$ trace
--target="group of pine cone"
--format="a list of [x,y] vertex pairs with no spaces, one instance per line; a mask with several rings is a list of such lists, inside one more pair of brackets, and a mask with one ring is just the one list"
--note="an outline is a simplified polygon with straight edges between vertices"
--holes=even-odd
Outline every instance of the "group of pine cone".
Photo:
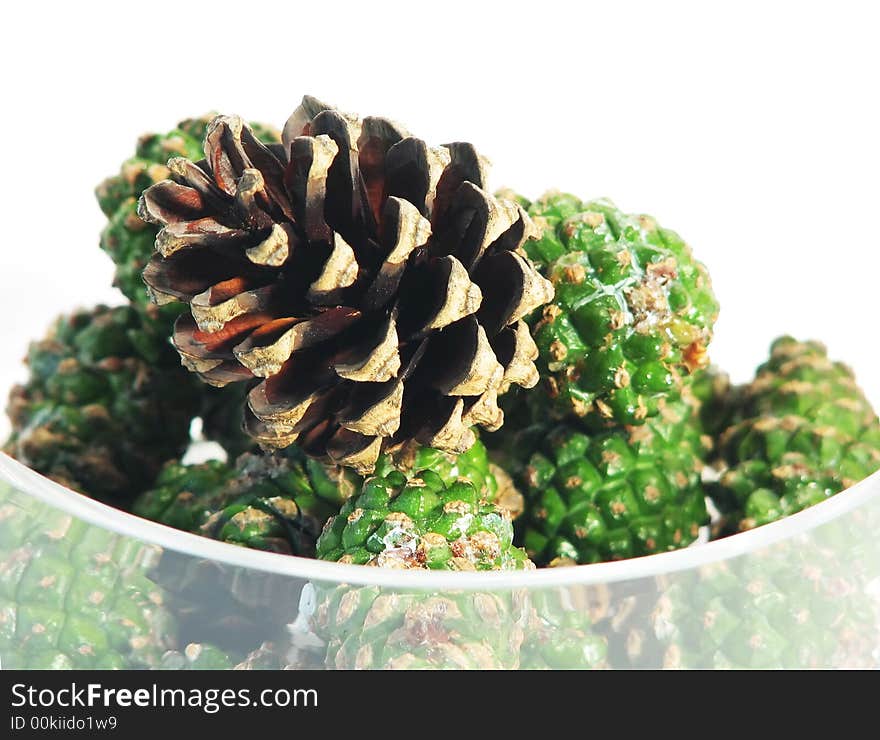
[[[780,337],[750,383],[735,387],[707,358],[718,308],[708,273],[680,236],[647,216],[624,213],[608,200],[585,201],[553,191],[532,202],[510,192],[487,192],[487,162],[469,143],[430,146],[388,119],[352,116],[307,96],[279,131],[229,115],[188,119],[167,134],[143,136],[133,157],[96,189],[107,222],[100,244],[117,266],[115,283],[129,301],[125,306],[84,308],[62,318],[28,352],[30,379],[12,391],[8,409],[14,430],[4,451],[71,489],[167,525],[243,547],[385,568],[460,570],[512,570],[594,563],[660,553],[766,524],[825,500],[880,468],[880,422],[846,366],[830,360],[821,344]],[[490,595],[463,595],[382,605],[391,636],[412,634],[405,625],[456,613],[462,623],[517,608],[526,614],[517,652],[553,667],[570,648],[581,665],[601,665],[606,651],[577,608],[499,603]],[[474,637],[455,651],[365,640],[350,628],[340,640],[329,627],[346,615],[374,613],[382,594],[368,589],[324,594],[313,618],[328,650],[323,660],[338,667],[511,666],[510,635],[495,635],[505,650]],[[151,610],[125,622],[140,631],[116,645],[73,649],[88,628],[60,629],[56,639],[16,641],[22,659],[49,666],[115,665],[126,652],[136,665],[226,666],[229,655],[207,644],[167,652],[156,627],[170,618],[127,563],[117,578]],[[197,418],[202,439],[220,444],[226,457],[199,464],[182,463]],[[30,611],[9,606],[0,636],[16,635]],[[13,551],[15,563],[30,562],[41,535]],[[243,662],[279,664],[266,647]],[[566,638],[550,650],[540,636],[552,629]]]

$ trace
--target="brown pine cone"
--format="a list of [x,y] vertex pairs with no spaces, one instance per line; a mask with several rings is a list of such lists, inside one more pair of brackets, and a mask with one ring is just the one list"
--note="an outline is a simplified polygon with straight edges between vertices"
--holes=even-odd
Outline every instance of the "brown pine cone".
[[156,302],[187,301],[192,309],[176,323],[174,342],[185,364],[214,386],[259,378],[248,394],[245,428],[264,447],[286,447],[295,441],[311,455],[370,472],[380,452],[410,440],[454,452],[464,452],[474,441],[473,425],[496,430],[504,420],[496,398],[513,384],[530,387],[537,382],[537,351],[523,316],[552,298],[553,288],[531,265],[521,246],[538,234],[522,207],[484,192],[486,164],[471,145],[460,142],[433,149],[388,119],[352,117],[307,96],[285,125],[281,145],[263,145],[237,116],[219,116],[210,124],[205,141],[205,160],[195,163],[179,157],[168,162],[172,177],[147,189],[138,208],[143,219],[163,225],[144,278]]

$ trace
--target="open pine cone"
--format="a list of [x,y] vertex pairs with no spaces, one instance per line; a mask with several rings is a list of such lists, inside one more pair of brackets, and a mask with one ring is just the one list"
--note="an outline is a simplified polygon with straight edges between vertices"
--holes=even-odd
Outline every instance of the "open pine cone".
[[513,384],[529,387],[537,383],[536,348],[522,316],[552,299],[553,288],[531,265],[521,246],[538,233],[521,207],[484,192],[486,164],[471,145],[460,142],[433,149],[389,120],[372,117],[357,119],[307,96],[285,124],[281,145],[262,145],[239,117],[219,116],[208,126],[204,160],[195,163],[179,157],[169,161],[172,178],[150,187],[140,200],[140,217],[163,225],[144,278],[156,303],[185,300],[192,310],[176,322],[174,342],[185,364],[214,386],[259,378],[247,397],[246,430],[264,447],[285,447],[295,442],[310,454],[370,472],[381,451],[411,439],[449,452],[464,452],[474,441],[473,425],[496,430],[504,420],[496,398]]

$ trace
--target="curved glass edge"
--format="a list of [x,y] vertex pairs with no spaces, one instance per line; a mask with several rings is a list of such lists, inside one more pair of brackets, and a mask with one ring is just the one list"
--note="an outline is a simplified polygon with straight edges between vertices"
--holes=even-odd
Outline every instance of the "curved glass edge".
[[[791,520],[798,526],[765,526],[775,536],[756,538],[757,531],[729,538],[736,548],[717,548],[723,541],[692,549],[694,556],[716,549],[713,557],[672,558],[666,555],[641,559],[662,565],[647,570],[637,561],[619,564],[616,578],[584,580],[578,574],[603,570],[602,565],[558,569],[555,582],[535,573],[511,582],[476,573],[479,583],[458,576],[411,587],[431,574],[390,572],[395,583],[363,583],[346,577],[354,572],[380,570],[355,566],[287,571],[263,566],[257,553],[174,532],[103,507],[2,459],[0,465],[0,660],[6,668],[335,668],[580,668],[870,668],[880,664],[880,544],[875,536],[880,519],[877,476]],[[246,557],[213,557],[218,549]],[[299,559],[268,555],[269,562]]]
[[459,573],[431,571],[426,573],[364,567],[272,553],[232,546],[178,530],[126,513],[77,493],[37,473],[5,454],[0,452],[0,482],[24,492],[55,508],[96,526],[186,555],[202,557],[230,565],[282,575],[366,585],[399,587],[424,590],[453,588],[462,589],[533,587],[614,582],[684,570],[738,556],[806,532],[867,506],[880,505],[880,471],[824,502],[774,523],[713,542],[701,543],[682,550],[626,560],[563,568],[508,572]]

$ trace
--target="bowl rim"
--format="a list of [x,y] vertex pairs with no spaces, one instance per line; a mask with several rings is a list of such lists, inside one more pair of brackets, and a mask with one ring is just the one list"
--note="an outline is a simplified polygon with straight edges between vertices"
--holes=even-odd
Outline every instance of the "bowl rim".
[[384,569],[260,551],[213,540],[148,520],[91,499],[37,473],[4,453],[0,453],[0,481],[5,481],[17,490],[95,526],[185,555],[213,560],[231,566],[314,581],[421,591],[531,589],[578,585],[593,585],[640,579],[686,570],[737,557],[803,534],[880,499],[880,471],[820,503],[778,521],[715,541],[698,544],[679,550],[623,560],[558,568],[545,568],[517,571],[465,572]]

